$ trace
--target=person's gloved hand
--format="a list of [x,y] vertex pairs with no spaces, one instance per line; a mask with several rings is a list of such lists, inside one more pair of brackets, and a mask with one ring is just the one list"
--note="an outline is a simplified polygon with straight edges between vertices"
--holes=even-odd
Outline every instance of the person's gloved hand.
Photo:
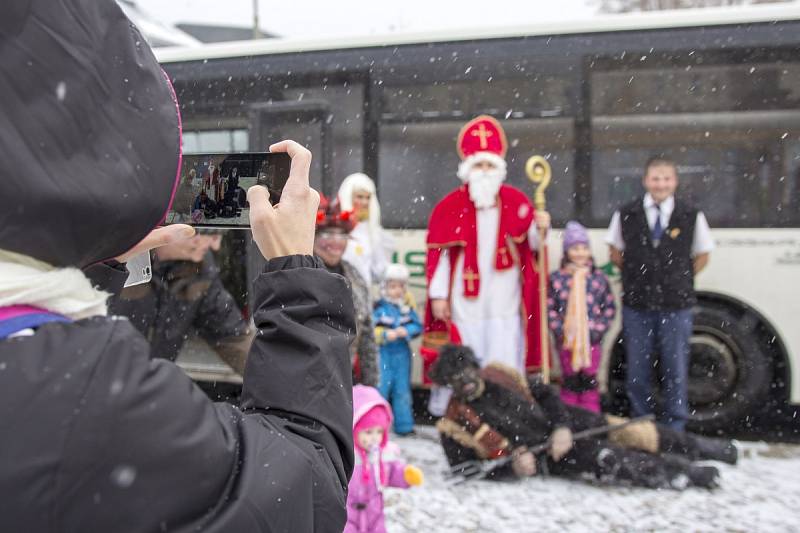
[[551,445],[550,448],[550,456],[556,461],[560,460],[570,451],[574,444],[572,432],[568,427],[558,427],[552,434],[550,438]]
[[530,477],[535,475],[537,470],[536,459],[534,455],[525,446],[521,446],[512,450],[512,468],[515,474],[519,477]]
[[250,222],[253,238],[265,259],[291,255],[311,255],[313,251],[316,215],[320,199],[319,194],[309,186],[309,174],[312,154],[297,142],[286,140],[270,146],[270,152],[276,153],[283,152],[288,153],[292,160],[290,174],[282,193],[280,203],[273,207],[269,201],[269,192],[265,186],[255,185],[249,188],[247,196],[250,207]]
[[404,469],[404,478],[406,482],[411,486],[418,486],[422,484],[424,479],[423,472],[419,468],[412,465],[406,465]]

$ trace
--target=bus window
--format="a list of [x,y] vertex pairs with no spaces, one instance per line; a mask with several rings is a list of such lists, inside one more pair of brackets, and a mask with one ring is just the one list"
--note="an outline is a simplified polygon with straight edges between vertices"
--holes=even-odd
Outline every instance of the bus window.
[[[292,88],[283,91],[283,97],[285,101],[305,102],[312,101],[324,102],[329,110],[329,115],[325,118],[329,123],[332,143],[330,167],[325,174],[330,177],[330,190],[322,191],[329,195],[335,193],[343,179],[350,174],[364,171],[364,144],[363,140],[364,130],[363,108],[364,110],[364,84],[347,81],[335,83],[323,80],[316,85]],[[319,159],[316,153],[314,159]]]
[[556,61],[540,58],[531,61],[529,50],[506,43],[499,42],[476,49],[465,45],[444,45],[431,54],[429,50],[409,49],[406,57],[418,59],[418,68],[414,71],[392,68],[376,91],[380,109],[378,129],[378,185],[382,203],[384,225],[393,228],[425,228],[432,208],[447,193],[460,185],[457,173],[459,158],[456,148],[456,138],[465,121],[481,114],[492,115],[501,121],[508,137],[508,183],[532,195],[532,186],[526,179],[523,166],[529,157],[536,154],[546,156],[553,167],[553,180],[548,191],[549,208],[553,213],[556,223],[562,223],[573,216],[575,144],[574,135],[574,118],[577,108],[578,59],[565,56]]
[[[448,121],[414,124],[394,124],[382,126],[380,132],[379,174],[383,221],[388,228],[425,228],[432,208],[445,194],[459,186],[460,182],[456,174],[459,160],[456,150],[456,138],[463,122]],[[523,167],[530,156],[536,154],[545,155],[552,166],[553,177],[547,193],[548,209],[553,215],[555,224],[562,224],[573,216],[575,187],[573,123],[572,119],[559,118],[555,119],[536,119],[504,120],[503,125],[509,141],[507,182],[532,196],[533,187],[526,177]]]
[[[486,66],[482,79],[466,81],[448,81],[440,75],[432,78],[429,83],[389,87],[382,91],[382,116],[384,120],[405,120],[422,117],[444,117],[469,119],[474,114],[486,113],[503,116],[508,112],[510,118],[521,116],[558,115],[574,113],[574,97],[571,85],[575,82],[550,66],[546,69],[539,65],[525,78],[499,79],[503,72],[508,70],[508,64]],[[464,68],[469,75],[478,70],[478,66]],[[522,66],[514,72],[518,76],[526,71]],[[542,74],[543,69],[551,75]]]
[[183,133],[183,149],[184,153],[204,153],[216,152],[220,153],[248,151],[248,134],[246,129],[235,129],[233,130],[203,130],[197,131],[185,130]]
[[683,63],[647,67],[617,62],[612,68],[591,73],[592,109],[592,165],[591,214],[596,224],[606,224],[612,212],[622,204],[642,194],[642,165],[650,155],[663,153],[676,160],[681,180],[680,193],[704,211],[713,227],[794,226],[800,221],[797,205],[798,178],[797,173],[800,139],[800,88],[800,64],[780,61],[704,65],[704,59],[694,54],[691,60]]
[[436,202],[459,183],[456,174],[459,159],[455,147],[459,124],[454,122],[440,122],[428,124],[390,124],[381,126],[379,141],[379,194],[382,207],[383,226],[393,228],[425,228],[431,210]]

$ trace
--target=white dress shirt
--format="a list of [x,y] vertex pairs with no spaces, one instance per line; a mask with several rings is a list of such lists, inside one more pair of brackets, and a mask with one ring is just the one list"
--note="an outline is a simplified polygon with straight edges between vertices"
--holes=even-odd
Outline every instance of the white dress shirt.
[[[674,210],[675,202],[674,196],[670,196],[658,206],[648,192],[644,197],[643,204],[649,228],[652,230],[655,225],[656,217],[660,216],[661,227],[665,230],[668,228],[671,215]],[[692,245],[692,255],[695,256],[711,252],[715,245],[708,223],[704,214],[698,211]],[[605,242],[620,251],[624,251],[625,245],[623,237],[619,210],[612,216]]]

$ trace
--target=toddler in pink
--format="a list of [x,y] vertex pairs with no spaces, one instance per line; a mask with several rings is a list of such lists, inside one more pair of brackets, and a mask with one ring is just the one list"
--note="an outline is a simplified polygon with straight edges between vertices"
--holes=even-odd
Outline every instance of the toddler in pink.
[[348,519],[343,533],[382,533],[386,532],[383,505],[383,489],[387,487],[406,488],[422,483],[422,474],[418,468],[404,463],[401,458],[397,446],[387,440],[392,421],[392,413],[389,405],[376,388],[357,384],[353,389],[353,434],[355,446],[355,468],[349,484],[347,504]]

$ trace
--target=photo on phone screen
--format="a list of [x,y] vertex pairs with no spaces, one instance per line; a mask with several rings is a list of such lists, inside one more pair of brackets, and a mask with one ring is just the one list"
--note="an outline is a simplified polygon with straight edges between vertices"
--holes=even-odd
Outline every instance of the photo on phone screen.
[[205,153],[201,154],[187,154],[183,156],[180,182],[171,208],[165,220],[165,224],[182,223],[205,227],[249,228],[249,206],[246,195],[248,188],[258,183],[269,189],[270,201],[275,206],[280,200],[281,193],[289,175],[291,159],[286,153]]

